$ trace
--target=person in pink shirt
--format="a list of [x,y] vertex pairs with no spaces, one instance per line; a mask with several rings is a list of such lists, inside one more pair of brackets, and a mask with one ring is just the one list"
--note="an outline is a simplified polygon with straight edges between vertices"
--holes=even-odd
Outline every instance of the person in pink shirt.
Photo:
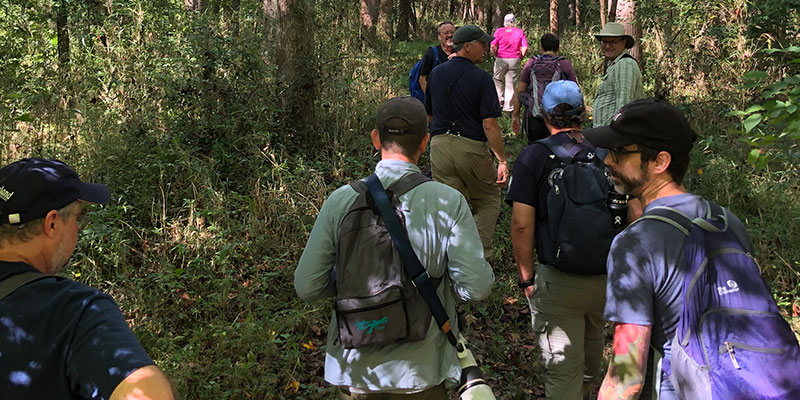
[[498,28],[494,34],[494,39],[491,43],[491,52],[496,57],[493,76],[496,90],[499,102],[503,107],[503,111],[510,112],[513,110],[513,101],[514,91],[521,67],[521,60],[528,48],[527,40],[523,31],[515,26],[515,16],[510,13],[504,16],[504,27]]

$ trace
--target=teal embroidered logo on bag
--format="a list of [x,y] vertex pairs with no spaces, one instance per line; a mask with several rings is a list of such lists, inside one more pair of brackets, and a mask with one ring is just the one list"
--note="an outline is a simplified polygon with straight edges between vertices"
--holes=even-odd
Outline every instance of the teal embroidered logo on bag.
[[355,322],[357,328],[362,331],[367,330],[366,334],[371,334],[375,330],[380,330],[384,329],[388,321],[387,317],[384,317],[378,320],[374,320],[366,321],[368,320],[360,321]]

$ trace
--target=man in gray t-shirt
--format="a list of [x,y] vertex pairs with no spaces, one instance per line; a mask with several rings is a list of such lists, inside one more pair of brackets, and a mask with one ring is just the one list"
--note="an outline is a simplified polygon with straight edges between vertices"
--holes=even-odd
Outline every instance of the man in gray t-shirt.
[[[653,220],[643,220],[633,224],[616,237],[612,244],[607,265],[607,284],[604,317],[614,323],[613,357],[599,394],[598,400],[635,398],[644,392],[643,398],[676,399],[677,395],[668,379],[661,370],[659,359],[670,356],[670,341],[675,332],[681,310],[683,274],[678,264],[685,235],[670,225]],[[585,131],[583,136],[596,146],[611,149],[605,163],[617,190],[639,198],[646,210],[658,206],[674,207],[692,218],[706,215],[705,201],[700,197],[687,192],[682,182],[689,163],[689,154],[696,137],[682,113],[667,103],[653,99],[643,99],[627,104],[613,117],[610,125]],[[730,227],[742,237],[748,237],[740,220],[728,211]],[[753,251],[749,241],[743,244],[748,251]]]

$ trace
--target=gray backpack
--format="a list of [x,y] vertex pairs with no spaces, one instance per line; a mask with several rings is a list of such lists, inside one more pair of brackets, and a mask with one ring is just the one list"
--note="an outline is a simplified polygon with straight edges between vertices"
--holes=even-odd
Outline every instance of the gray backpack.
[[[336,253],[336,284],[337,294],[335,306],[339,337],[343,346],[348,349],[372,345],[384,345],[422,340],[426,337],[432,314],[420,291],[413,285],[366,183],[363,180],[350,184],[359,194],[339,226]],[[418,172],[407,175],[388,187],[386,191],[396,214],[405,227],[403,214],[398,208],[398,197],[430,179]],[[431,279],[437,287],[441,279]]]

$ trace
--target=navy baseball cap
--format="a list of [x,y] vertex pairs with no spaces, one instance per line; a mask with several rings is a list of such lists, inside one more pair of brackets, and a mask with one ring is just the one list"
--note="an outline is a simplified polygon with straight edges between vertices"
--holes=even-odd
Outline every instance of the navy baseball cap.
[[623,106],[612,118],[611,123],[607,126],[584,130],[584,137],[595,146],[609,149],[622,147],[634,144],[639,144],[657,151],[666,151],[672,154],[688,154],[692,148],[697,136],[690,126],[688,121],[682,112],[667,102],[654,98],[637,100]]
[[[552,81],[546,86],[542,96],[542,105],[545,113],[552,115],[573,115],[584,111],[584,100],[580,89],[575,82],[567,80]],[[570,107],[556,112],[555,108],[562,104],[566,104]]]
[[37,158],[27,158],[8,165],[0,169],[0,225],[9,224],[22,224],[45,216],[48,212],[62,208],[77,200],[89,203],[98,204],[106,203],[110,197],[109,189],[103,184],[81,182],[75,171],[61,161]]

